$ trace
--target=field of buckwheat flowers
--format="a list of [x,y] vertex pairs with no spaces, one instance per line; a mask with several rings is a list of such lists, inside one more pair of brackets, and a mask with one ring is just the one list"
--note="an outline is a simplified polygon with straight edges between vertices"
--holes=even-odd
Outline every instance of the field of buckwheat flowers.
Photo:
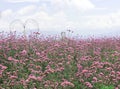
[[98,38],[78,39],[70,38],[60,39],[56,39],[56,37],[44,37],[40,36],[38,37],[34,34],[29,36],[29,38],[27,38],[23,36],[16,36],[16,34],[8,34],[0,33],[0,89],[120,89],[120,38]]

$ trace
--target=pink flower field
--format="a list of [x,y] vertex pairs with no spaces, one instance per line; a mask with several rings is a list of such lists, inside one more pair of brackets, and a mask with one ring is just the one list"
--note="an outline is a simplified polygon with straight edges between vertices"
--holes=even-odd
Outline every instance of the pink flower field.
[[64,38],[64,39],[48,36],[50,37],[44,37],[40,34],[39,36],[35,34],[30,35],[29,38],[27,38],[23,36],[18,36],[15,34],[8,34],[0,33],[0,89],[120,89],[120,37],[106,38],[90,38],[86,39]]

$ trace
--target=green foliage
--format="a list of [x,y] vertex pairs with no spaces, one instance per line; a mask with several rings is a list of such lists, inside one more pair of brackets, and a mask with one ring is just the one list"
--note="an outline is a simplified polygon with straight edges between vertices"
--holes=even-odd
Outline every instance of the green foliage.
[[98,83],[96,83],[94,87],[97,87],[99,89],[114,89],[115,88],[114,85],[106,85]]

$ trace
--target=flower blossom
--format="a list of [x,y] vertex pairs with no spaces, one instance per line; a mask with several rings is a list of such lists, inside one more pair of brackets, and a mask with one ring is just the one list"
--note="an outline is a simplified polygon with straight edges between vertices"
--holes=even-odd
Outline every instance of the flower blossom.
[[61,86],[65,87],[66,86],[70,86],[74,87],[74,84],[66,80],[64,80],[61,84]]

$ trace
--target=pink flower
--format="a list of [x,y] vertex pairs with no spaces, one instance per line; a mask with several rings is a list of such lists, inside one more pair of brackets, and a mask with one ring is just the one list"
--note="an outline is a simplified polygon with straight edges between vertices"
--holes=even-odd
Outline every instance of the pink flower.
[[2,74],[2,73],[6,68],[7,70],[7,67],[0,64],[0,74]]
[[85,69],[81,71],[83,72],[81,73],[87,73],[89,71]]
[[115,73],[115,71],[112,71],[111,74],[114,75]]
[[66,80],[64,80],[61,84],[61,86],[65,87],[66,86],[70,86],[74,87],[74,84]]
[[19,60],[14,60],[15,63],[19,62]]
[[47,70],[45,70],[45,73],[49,74],[50,73],[54,73],[56,71],[49,66],[51,65],[47,65],[46,69],[47,67]]
[[36,76],[35,76],[31,74],[31,76],[30,74],[28,79],[36,80],[37,79]]
[[120,76],[119,76],[115,79],[120,80]]
[[108,71],[111,71],[113,69],[110,67],[105,69]]
[[54,73],[55,72],[54,69],[50,68],[46,70],[45,69],[45,73],[49,74],[50,73]]
[[78,72],[81,72],[83,68],[80,64],[77,64]]
[[97,78],[95,77],[94,76],[92,82],[97,82]]
[[60,45],[56,43],[54,46],[55,47],[59,47]]
[[104,76],[104,75],[101,71],[99,75]]
[[68,60],[69,60],[73,57],[70,55],[67,56]]
[[64,70],[64,67],[59,67],[61,68],[57,68],[56,71],[60,72]]
[[120,76],[120,72],[119,71],[117,72],[118,76]]
[[35,55],[40,56],[40,53],[38,52],[35,53],[37,54]]
[[8,68],[6,66],[2,66],[3,71],[4,70]]
[[20,83],[24,85],[26,85],[26,81],[24,79],[20,79]]
[[119,89],[117,86],[115,89]]
[[11,78],[9,79],[17,79],[18,77],[13,75],[9,77]]
[[11,57],[8,57],[8,60],[11,61],[15,62],[16,63],[20,61],[18,60],[17,60]]
[[10,61],[13,61],[13,58],[12,57],[8,57],[9,62]]
[[40,76],[36,78],[38,81],[42,81],[43,77],[44,76],[40,77]]
[[28,80],[27,78],[25,82],[28,83],[30,81],[29,77]]
[[27,55],[27,51],[25,50],[24,50],[20,53],[23,55]]
[[85,85],[90,88],[93,88],[92,84],[89,82],[85,82]]

